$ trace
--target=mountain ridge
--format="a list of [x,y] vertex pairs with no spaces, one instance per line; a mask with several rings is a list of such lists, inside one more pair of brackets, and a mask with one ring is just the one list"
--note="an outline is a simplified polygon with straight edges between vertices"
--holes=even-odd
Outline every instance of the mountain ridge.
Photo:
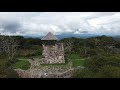
[[[65,38],[69,38],[73,37],[78,38],[85,38],[83,39],[93,37],[102,36],[102,35],[88,34],[78,34],[66,33],[62,33],[64,34],[56,35],[55,35],[59,40]],[[32,35],[25,35],[22,37],[27,38],[40,38],[40,39],[45,36]],[[106,36],[110,36],[116,39],[120,39],[120,35],[113,35],[115,36],[110,35],[106,35]]]

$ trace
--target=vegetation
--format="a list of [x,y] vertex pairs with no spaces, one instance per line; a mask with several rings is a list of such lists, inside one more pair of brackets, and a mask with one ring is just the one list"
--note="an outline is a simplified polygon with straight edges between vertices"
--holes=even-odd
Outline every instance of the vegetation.
[[[75,67],[81,66],[85,68],[82,68],[78,69],[78,71],[74,73],[73,77],[82,78],[119,78],[120,76],[120,40],[116,40],[111,37],[109,37],[104,35],[102,36],[89,38],[85,39],[77,38],[65,38],[59,41],[63,43],[65,48],[65,54],[66,64],[63,65],[63,66],[70,62],[72,62],[72,66]],[[19,41],[17,50],[15,56],[14,54],[14,58],[12,60],[8,60],[7,55],[6,56],[5,52],[0,52],[0,77],[12,77],[17,77],[17,73],[16,75],[15,72],[12,72],[14,70],[12,69],[19,68],[23,69],[27,69],[31,66],[30,65],[28,61],[17,60],[20,58],[28,59],[33,57],[40,58],[42,57],[42,42],[40,39],[26,38],[19,36],[15,36],[17,37],[12,37],[17,41]],[[15,74],[12,76],[10,75],[13,75],[11,73]],[[10,70],[11,74],[10,72],[7,70]],[[13,68],[10,68],[11,67]]]
[[29,61],[24,60],[20,60],[18,61],[12,65],[12,68],[15,69],[19,68],[25,70],[29,69],[31,64],[30,65]]
[[[80,70],[77,72],[76,72],[74,77],[76,77],[83,78],[81,77],[88,78],[86,77],[93,78],[120,78],[120,57],[114,56],[108,56],[110,57],[106,56],[95,56],[93,57],[92,57],[84,61],[86,62],[84,64],[85,68],[81,70]],[[88,76],[85,76],[86,75]]]
[[8,68],[5,69],[1,71],[0,72],[0,78],[20,78],[16,72],[12,69]]
[[79,55],[75,54],[67,54],[66,57],[68,60],[68,62],[72,62],[73,67],[83,66],[84,64],[85,58],[81,58]]

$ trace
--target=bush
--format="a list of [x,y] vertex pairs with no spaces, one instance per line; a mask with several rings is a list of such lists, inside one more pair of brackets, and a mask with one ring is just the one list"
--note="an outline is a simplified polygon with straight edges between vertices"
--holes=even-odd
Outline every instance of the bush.
[[6,54],[4,53],[0,53],[0,59],[6,58]]
[[74,73],[72,77],[75,78],[96,78],[97,76],[97,74],[88,69],[84,68],[85,69],[79,69],[75,72]]
[[3,59],[0,59],[0,71],[2,71],[7,68],[11,65],[11,61],[9,61],[5,58],[1,58]]
[[105,65],[107,66],[103,66],[100,70],[99,72],[101,77],[104,78],[120,78],[120,67],[110,66],[112,65]]
[[95,49],[88,49],[87,52],[87,56],[93,56],[98,55],[98,51]]
[[0,71],[0,78],[19,78],[18,74],[12,69],[8,68],[2,71]]
[[91,69],[89,70],[95,71],[93,72],[99,71],[100,68],[106,65],[116,66],[120,67],[120,58],[118,57],[112,56],[108,57],[99,55],[100,56],[95,56],[90,58],[86,60],[85,61],[85,67]]
[[84,63],[85,68],[81,70],[80,70],[74,74],[74,77],[83,78],[120,78],[120,57],[114,56],[108,56],[110,57],[106,56],[102,56],[98,55],[100,56],[95,56],[90,58],[86,60],[85,61],[85,65]]
[[30,50],[22,50],[18,51],[17,56],[18,57],[28,57],[33,56],[42,55],[42,50],[38,49],[34,50],[28,49]]

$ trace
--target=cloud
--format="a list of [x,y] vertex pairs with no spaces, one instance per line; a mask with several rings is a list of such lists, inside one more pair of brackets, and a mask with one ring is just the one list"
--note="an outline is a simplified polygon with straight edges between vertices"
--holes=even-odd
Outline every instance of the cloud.
[[70,32],[76,34],[86,33],[95,34],[118,35],[120,35],[120,25],[120,12],[0,12],[0,32],[6,32],[12,35],[40,35],[38,36],[44,35],[49,32],[51,32],[55,34],[69,33]]

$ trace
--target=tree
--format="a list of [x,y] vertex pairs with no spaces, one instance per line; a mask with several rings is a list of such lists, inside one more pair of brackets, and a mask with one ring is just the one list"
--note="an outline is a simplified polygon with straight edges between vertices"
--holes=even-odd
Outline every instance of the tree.
[[64,47],[66,52],[70,52],[71,53],[72,52],[73,44],[73,40],[71,38],[67,38],[64,42]]
[[2,42],[0,42],[2,50],[2,53],[3,51],[6,55],[9,61],[12,61],[13,60],[17,50],[18,43],[17,40],[16,42],[14,38],[10,36],[0,35],[0,41]]

